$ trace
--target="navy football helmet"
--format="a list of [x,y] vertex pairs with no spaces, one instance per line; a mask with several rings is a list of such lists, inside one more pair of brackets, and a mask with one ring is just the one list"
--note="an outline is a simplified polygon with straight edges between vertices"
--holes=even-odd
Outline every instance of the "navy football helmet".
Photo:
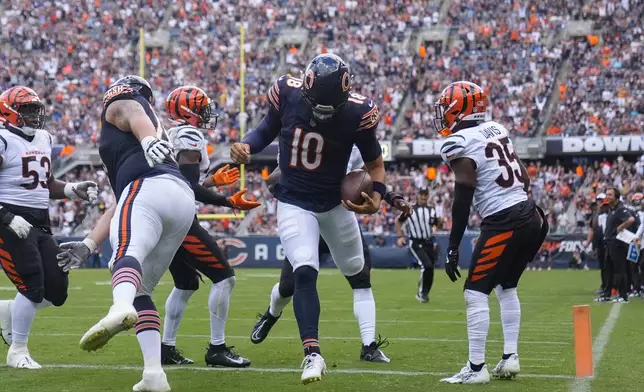
[[115,82],[110,87],[118,85],[126,85],[130,87],[137,93],[143,96],[152,104],[154,103],[153,99],[153,95],[151,86],[148,81],[141,77],[134,75],[129,75],[119,79]]
[[351,79],[349,67],[343,59],[336,55],[332,54],[323,54],[315,57],[305,69],[303,79],[302,92],[305,102],[311,107],[314,117],[321,121],[328,121],[339,111],[343,108],[349,97],[349,93],[351,89]]

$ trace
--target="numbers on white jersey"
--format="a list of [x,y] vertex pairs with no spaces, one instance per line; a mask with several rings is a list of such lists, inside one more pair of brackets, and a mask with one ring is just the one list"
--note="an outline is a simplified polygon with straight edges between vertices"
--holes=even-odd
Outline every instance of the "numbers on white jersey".
[[[320,165],[322,161],[322,152],[324,144],[324,139],[322,135],[316,132],[306,132],[301,128],[297,127],[294,131],[289,166],[296,167],[301,166],[308,170],[316,170]],[[316,142],[314,148],[310,147],[312,141]],[[313,157],[311,160],[311,151],[312,153]]]
[[[38,164],[36,156],[30,156],[32,155],[22,157],[22,178],[31,178],[33,182],[20,184],[22,187],[28,190],[32,190],[38,187],[39,184],[43,188],[48,188],[48,184],[51,174],[51,164],[50,159],[46,156],[42,156]],[[44,176],[44,180],[42,180],[38,171],[31,168],[38,165],[45,170]]]
[[525,185],[525,179],[515,153],[509,143],[509,137],[506,137],[490,142],[486,145],[485,152],[485,156],[488,158],[496,158],[498,164],[504,171],[496,179],[496,183],[503,188],[510,188],[518,181]]

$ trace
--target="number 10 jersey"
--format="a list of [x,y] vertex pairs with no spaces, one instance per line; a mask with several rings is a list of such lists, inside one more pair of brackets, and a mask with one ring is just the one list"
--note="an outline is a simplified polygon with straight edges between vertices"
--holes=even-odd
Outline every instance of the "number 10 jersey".
[[474,127],[464,129],[448,137],[441,148],[441,157],[448,165],[454,160],[460,158],[470,158],[475,162],[476,166],[477,183],[473,203],[475,208],[481,216],[485,218],[528,199],[524,187],[524,178],[507,129],[502,125],[493,121],[488,121]]
[[37,130],[33,137],[26,136],[19,130],[8,124],[0,124],[0,155],[3,161],[0,167],[0,203],[38,209],[48,209],[49,203],[49,196],[48,181],[51,174],[51,159],[52,139],[50,134],[44,130]]

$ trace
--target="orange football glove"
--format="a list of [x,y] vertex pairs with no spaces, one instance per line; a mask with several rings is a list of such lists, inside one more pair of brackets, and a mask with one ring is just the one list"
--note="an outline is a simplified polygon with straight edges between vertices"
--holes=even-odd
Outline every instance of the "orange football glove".
[[212,176],[212,179],[216,186],[222,186],[229,185],[233,184],[239,180],[240,176],[239,169],[235,167],[235,168],[230,169],[228,164],[217,170]]
[[250,210],[257,207],[261,205],[261,203],[246,200],[243,196],[247,191],[247,189],[242,189],[230,197],[228,199],[233,208],[241,210]]

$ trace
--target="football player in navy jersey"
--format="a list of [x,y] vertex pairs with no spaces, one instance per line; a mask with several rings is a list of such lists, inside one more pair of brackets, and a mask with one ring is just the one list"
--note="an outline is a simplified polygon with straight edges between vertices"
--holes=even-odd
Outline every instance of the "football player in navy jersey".
[[161,365],[161,353],[160,318],[152,299],[151,294],[186,236],[193,222],[195,197],[188,179],[181,173],[166,134],[152,106],[154,99],[151,87],[145,79],[132,75],[117,80],[104,94],[99,151],[118,202],[115,208],[108,212],[114,215],[110,222],[102,218],[83,243],[91,252],[108,232],[113,251],[109,265],[112,273],[112,285],[113,303],[107,315],[89,330],[80,341],[81,348],[89,352],[103,347],[114,335],[134,327],[143,355],[144,367],[142,380],[134,386],[133,391],[169,391],[170,387]]
[[[372,214],[378,212],[381,201],[386,192],[384,163],[381,154],[381,149],[374,132],[379,120],[378,107],[371,99],[351,92],[351,75],[346,62],[334,54],[323,54],[314,58],[306,68],[303,80],[282,76],[271,87],[268,93],[269,111],[257,128],[231,147],[231,159],[237,163],[248,163],[251,155],[260,152],[275,139],[279,139],[281,176],[273,191],[278,200],[277,215],[280,240],[294,271],[295,290],[293,300],[294,310],[304,348],[304,368],[301,379],[304,384],[320,380],[326,369],[318,341],[318,330],[320,307],[316,285],[319,266],[318,247],[320,234],[328,245],[334,261],[345,276],[359,275],[365,265],[363,246],[357,221],[353,213]],[[373,182],[373,194],[362,193],[363,203],[359,205],[341,199],[340,189],[352,148],[355,143],[358,147]]]

